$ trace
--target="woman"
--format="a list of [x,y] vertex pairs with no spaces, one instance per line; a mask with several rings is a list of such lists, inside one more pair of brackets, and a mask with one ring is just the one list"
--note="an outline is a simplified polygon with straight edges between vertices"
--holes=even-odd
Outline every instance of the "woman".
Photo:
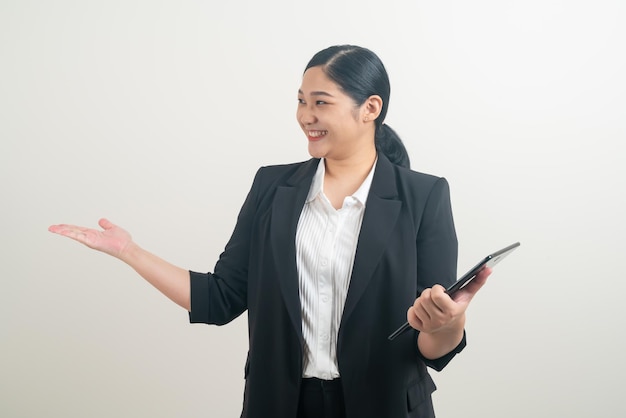
[[[233,234],[212,273],[190,272],[170,264],[136,245],[126,231],[104,219],[99,222],[103,231],[68,225],[51,225],[50,230],[121,259],[172,300],[190,312],[190,321],[223,325],[248,310],[249,346],[242,417],[342,417],[353,418],[434,417],[431,394],[436,388],[425,366],[440,370],[465,346],[464,325],[467,305],[491,272],[487,269],[452,299],[444,291],[456,278],[457,243],[446,179],[409,170],[409,158],[399,138],[384,122],[388,107],[390,90],[387,73],[380,59],[371,51],[354,45],[333,46],[317,53],[307,65],[298,94],[297,120],[308,139],[309,162],[260,168],[242,208]],[[413,329],[390,342],[386,337],[407,319]]]

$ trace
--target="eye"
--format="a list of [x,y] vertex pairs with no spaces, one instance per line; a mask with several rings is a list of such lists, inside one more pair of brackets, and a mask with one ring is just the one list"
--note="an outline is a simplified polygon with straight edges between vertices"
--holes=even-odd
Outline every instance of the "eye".
[[299,105],[300,104],[305,104],[305,103],[304,99],[300,98],[297,99]]
[[316,105],[323,105],[328,103],[326,102],[321,100],[317,100],[316,103]]

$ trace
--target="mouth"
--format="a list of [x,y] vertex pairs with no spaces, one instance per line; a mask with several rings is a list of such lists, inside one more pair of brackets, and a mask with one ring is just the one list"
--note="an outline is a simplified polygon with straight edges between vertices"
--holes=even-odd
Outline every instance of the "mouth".
[[309,140],[310,141],[317,141],[321,139],[328,134],[328,130],[307,130],[306,133]]

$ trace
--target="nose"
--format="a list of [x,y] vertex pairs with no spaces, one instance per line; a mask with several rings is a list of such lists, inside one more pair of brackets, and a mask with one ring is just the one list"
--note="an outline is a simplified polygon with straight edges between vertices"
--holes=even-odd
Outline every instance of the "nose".
[[303,125],[309,125],[315,123],[317,119],[316,118],[314,111],[309,106],[303,105],[298,108],[297,115],[298,121]]

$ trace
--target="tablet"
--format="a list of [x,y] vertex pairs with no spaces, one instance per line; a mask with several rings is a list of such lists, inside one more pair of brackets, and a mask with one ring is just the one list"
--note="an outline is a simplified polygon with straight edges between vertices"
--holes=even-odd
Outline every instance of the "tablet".
[[[445,290],[451,297],[458,291],[464,287],[474,279],[483,268],[487,267],[492,268],[512,252],[520,246],[520,242],[517,242],[508,246],[488,255],[477,264],[454,283]],[[391,334],[387,339],[392,340],[410,328],[410,324],[407,322]]]
[[487,267],[491,268],[497,264],[503,259],[520,246],[519,241],[506,247],[487,256],[460,278],[456,282],[446,289],[446,291],[451,297],[456,292],[464,287],[475,278],[480,271],[484,268]]

